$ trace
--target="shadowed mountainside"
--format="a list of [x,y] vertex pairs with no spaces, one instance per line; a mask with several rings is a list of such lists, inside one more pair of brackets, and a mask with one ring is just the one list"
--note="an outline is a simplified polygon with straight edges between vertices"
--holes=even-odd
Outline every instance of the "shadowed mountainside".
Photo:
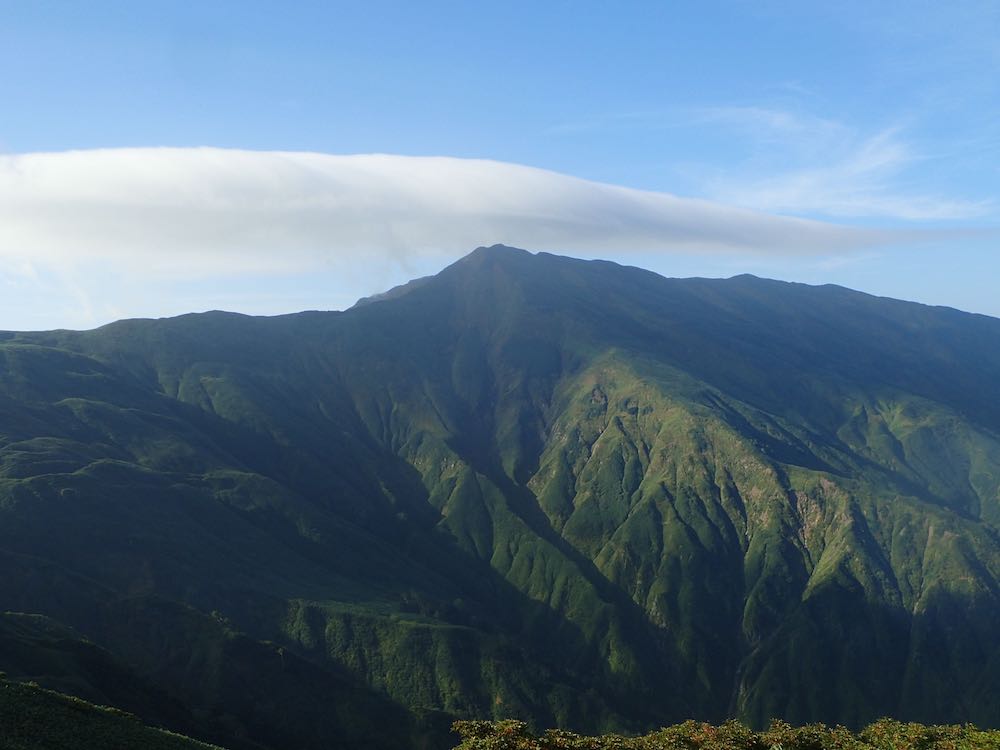
[[92,705],[83,700],[43,689],[35,685],[10,682],[0,678],[0,747],[4,750],[75,750],[82,747],[112,747],[121,750],[222,750],[216,746],[205,744],[180,735],[144,725],[132,715],[113,708]]
[[[742,276],[727,280],[667,279],[636,269],[497,247],[480,249],[436,275],[371,299],[349,311],[260,318],[218,313],[116,323],[94,331],[0,334],[0,596],[4,610],[38,614],[90,641],[163,699],[142,717],[232,747],[445,747],[452,717],[513,717],[590,732],[642,730],[688,718],[864,724],[882,715],[933,723],[969,721],[995,726],[1000,680],[1000,320],[865,295],[836,287],[809,287]],[[24,662],[19,674],[88,697],[99,688],[75,661],[60,659],[58,668]]]

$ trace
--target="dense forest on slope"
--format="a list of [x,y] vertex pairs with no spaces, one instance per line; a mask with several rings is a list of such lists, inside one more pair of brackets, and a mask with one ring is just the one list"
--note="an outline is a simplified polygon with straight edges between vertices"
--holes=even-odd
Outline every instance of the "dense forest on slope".
[[448,747],[453,718],[510,717],[587,732],[639,732],[690,718],[718,722],[732,715],[758,728],[773,717],[861,726],[883,715],[924,722],[997,724],[1000,675],[1000,320],[870,296],[837,287],[811,287],[742,276],[726,280],[668,279],[633,268],[496,247],[482,248],[440,273],[339,313],[310,312],[264,319],[217,312],[160,320],[126,320],[90,332],[0,333],[0,609],[0,671],[96,701],[120,705],[144,720],[232,748]]

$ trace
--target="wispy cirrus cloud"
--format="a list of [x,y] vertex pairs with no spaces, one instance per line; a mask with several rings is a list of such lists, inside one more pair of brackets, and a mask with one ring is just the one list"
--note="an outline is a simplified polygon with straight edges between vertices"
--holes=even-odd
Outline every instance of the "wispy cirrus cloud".
[[315,153],[261,152],[204,148],[150,148],[41,153],[0,157],[0,259],[46,267],[112,263],[138,274],[205,276],[224,274],[297,272],[370,258],[402,258],[431,255],[456,256],[478,245],[500,242],[531,248],[590,254],[621,252],[744,252],[770,254],[827,254],[894,241],[889,233],[775,215],[705,201],[593,182],[531,167],[486,160],[382,155],[341,156]]
[[722,107],[700,110],[698,115],[706,122],[738,130],[758,148],[754,157],[741,169],[708,171],[712,176],[704,182],[704,193],[713,200],[766,212],[846,219],[871,218],[910,221],[936,221],[965,220],[995,216],[999,207],[994,199],[968,200],[916,189],[907,180],[907,171],[932,159],[904,139],[902,128],[887,128],[865,136],[837,121],[766,107]]
[[694,122],[726,126],[744,131],[757,139],[774,141],[793,147],[822,148],[831,141],[844,138],[851,132],[845,125],[831,119],[765,106],[742,105],[738,106],[720,106],[695,108],[689,111],[689,116]]

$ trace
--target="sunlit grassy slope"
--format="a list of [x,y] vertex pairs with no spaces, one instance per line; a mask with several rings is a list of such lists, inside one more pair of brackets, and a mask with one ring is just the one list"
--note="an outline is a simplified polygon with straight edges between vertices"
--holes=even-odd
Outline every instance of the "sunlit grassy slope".
[[[158,722],[183,721],[214,742],[236,747],[446,747],[452,717],[514,717],[586,731],[639,731],[688,718],[864,724],[882,715],[923,721],[997,723],[1000,680],[1000,320],[825,288],[753,279],[673,280],[635,269],[497,247],[479,250],[438,275],[341,313],[307,313],[266,319],[215,312],[157,321],[123,321],[95,331],[0,335],[0,604],[10,611],[38,614],[92,642],[182,713],[147,706]],[[21,669],[25,678],[88,690],[77,663]]]

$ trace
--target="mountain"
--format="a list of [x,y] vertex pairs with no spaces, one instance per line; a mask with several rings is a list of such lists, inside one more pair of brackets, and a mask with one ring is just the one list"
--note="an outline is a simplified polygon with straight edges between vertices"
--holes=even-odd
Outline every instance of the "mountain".
[[145,726],[134,717],[117,709],[93,705],[77,698],[73,698],[40,688],[36,685],[15,683],[0,679],[0,749],[5,750],[75,750],[79,748],[115,748],[119,750],[222,750],[216,746],[208,745],[161,729]]
[[[512,717],[587,732],[644,730],[692,717],[716,722],[733,715],[759,727],[772,717],[860,726],[882,715],[931,723],[972,722],[996,727],[1000,669],[1000,319],[874,297],[834,286],[813,287],[742,276],[725,280],[664,278],[642,270],[496,246],[477,250],[440,273],[339,311],[261,318],[218,312],[167,319],[122,321],[90,332],[0,333],[0,608],[33,616],[142,687],[132,711],[144,720],[231,748],[447,747],[452,718]],[[117,694],[76,659],[22,659],[16,676],[86,697]]]

